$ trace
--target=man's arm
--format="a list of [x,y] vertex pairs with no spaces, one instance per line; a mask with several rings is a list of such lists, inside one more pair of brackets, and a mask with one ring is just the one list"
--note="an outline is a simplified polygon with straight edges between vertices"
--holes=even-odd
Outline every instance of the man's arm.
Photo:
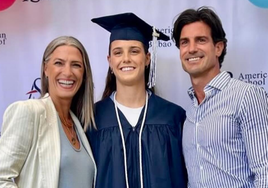
[[245,96],[243,100],[241,111],[241,124],[243,140],[245,144],[247,157],[248,158],[249,166],[255,176],[254,183],[254,187],[259,188],[268,188],[268,98],[266,93],[263,88],[253,86],[247,91]]

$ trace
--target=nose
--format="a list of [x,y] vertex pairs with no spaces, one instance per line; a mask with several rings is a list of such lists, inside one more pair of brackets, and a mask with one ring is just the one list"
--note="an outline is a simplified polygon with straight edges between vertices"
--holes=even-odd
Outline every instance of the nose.
[[72,69],[70,64],[66,63],[63,70],[64,75],[67,76],[67,77],[72,75]]
[[190,42],[189,45],[189,53],[192,54],[197,52],[197,46],[195,42]]
[[130,61],[130,57],[129,52],[128,54],[127,52],[123,54],[123,62],[125,63],[129,63]]

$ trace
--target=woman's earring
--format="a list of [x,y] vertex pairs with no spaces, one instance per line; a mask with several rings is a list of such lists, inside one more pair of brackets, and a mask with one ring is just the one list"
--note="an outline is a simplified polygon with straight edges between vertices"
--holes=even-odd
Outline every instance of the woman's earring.
[[111,74],[114,74],[113,70],[112,69],[113,68],[110,68],[111,70]]

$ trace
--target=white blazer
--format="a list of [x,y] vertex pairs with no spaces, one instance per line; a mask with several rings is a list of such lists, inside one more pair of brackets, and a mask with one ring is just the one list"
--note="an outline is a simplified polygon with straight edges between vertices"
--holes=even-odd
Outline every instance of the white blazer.
[[[47,94],[41,99],[32,99],[13,103],[7,108],[4,114],[2,128],[2,135],[0,139],[0,188],[7,187],[12,188],[16,187],[25,188],[57,188],[59,179],[60,161],[60,142],[59,125],[57,119],[57,112],[51,99]],[[77,126],[78,133],[80,136],[82,142],[93,161],[94,165],[95,175],[94,182],[96,182],[96,174],[97,170],[90,146],[79,121],[75,115],[71,112],[72,119]]]

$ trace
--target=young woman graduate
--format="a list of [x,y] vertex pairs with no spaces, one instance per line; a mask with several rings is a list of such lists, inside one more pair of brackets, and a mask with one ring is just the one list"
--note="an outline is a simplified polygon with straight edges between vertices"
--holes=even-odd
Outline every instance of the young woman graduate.
[[95,104],[95,119],[98,130],[89,130],[87,134],[90,141],[98,170],[96,184],[96,188],[179,188],[186,187],[185,167],[182,152],[182,126],[185,119],[185,112],[181,107],[156,96],[150,88],[154,86],[155,71],[153,66],[149,77],[151,56],[148,51],[149,47],[149,42],[154,37],[160,40],[169,40],[169,37],[156,30],[131,12],[91,19],[91,20],[110,32],[111,32],[110,39],[109,54],[107,58],[109,63],[109,68],[102,100]]

